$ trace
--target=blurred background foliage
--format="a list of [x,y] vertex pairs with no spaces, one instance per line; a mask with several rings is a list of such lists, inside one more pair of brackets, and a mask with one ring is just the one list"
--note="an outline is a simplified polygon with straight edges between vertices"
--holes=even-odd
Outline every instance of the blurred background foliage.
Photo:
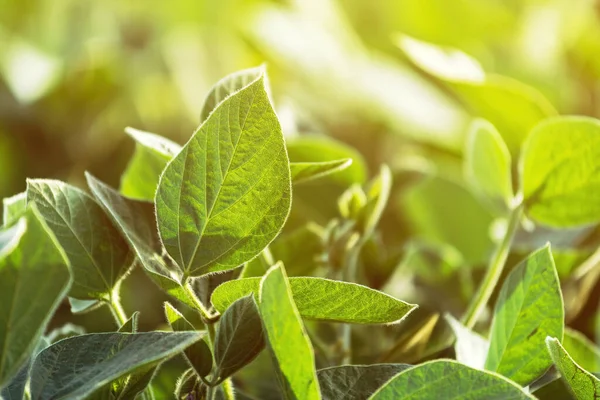
[[[295,188],[293,213],[286,229],[289,233],[312,220],[324,227],[337,215],[337,198],[351,183],[364,183],[385,161],[394,172],[394,187],[377,240],[364,247],[365,273],[369,284],[422,305],[422,323],[413,324],[419,333],[427,336],[436,313],[449,311],[457,316],[465,308],[502,228],[503,211],[482,202],[462,176],[462,153],[469,124],[478,116],[489,120],[500,130],[516,161],[520,144],[535,122],[556,114],[578,114],[600,117],[600,2],[593,0],[300,0],[292,1],[242,0],[103,1],[79,0],[0,0],[0,198],[25,190],[25,177],[59,178],[83,187],[85,169],[116,187],[134,149],[134,141],[123,132],[127,125],[166,136],[183,144],[198,125],[203,99],[215,82],[230,72],[267,63],[276,108],[289,141],[292,160],[317,160],[351,153],[355,160],[353,168],[325,180]],[[580,303],[592,304],[571,315],[572,323],[591,336],[598,295],[590,288],[579,301],[581,280],[594,287],[598,274],[572,277],[572,271],[598,246],[594,226],[560,232],[538,227],[521,231],[510,263],[551,239],[561,277]],[[160,294],[145,289],[148,284],[140,273],[140,280],[126,280],[135,295],[125,298],[126,309],[142,309],[142,327],[161,325]],[[292,247],[309,241],[310,229],[287,235],[283,253],[305,258]],[[108,311],[104,322],[93,313],[80,318],[91,329],[110,329]],[[330,137],[346,144],[334,150],[317,144]],[[294,144],[295,136],[311,134],[314,138]]]

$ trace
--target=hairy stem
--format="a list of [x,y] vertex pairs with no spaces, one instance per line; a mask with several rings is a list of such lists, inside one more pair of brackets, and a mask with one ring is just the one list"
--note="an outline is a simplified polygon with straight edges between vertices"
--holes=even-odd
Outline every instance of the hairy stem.
[[119,328],[127,322],[128,318],[120,302],[120,297],[117,291],[111,295],[108,305],[114,318],[116,323]]
[[504,236],[496,248],[489,263],[488,269],[467,311],[463,317],[462,322],[466,327],[471,328],[475,325],[478,319],[485,308],[502,274],[510,249],[512,242],[523,215],[523,205],[519,204],[513,208],[510,214],[506,231]]

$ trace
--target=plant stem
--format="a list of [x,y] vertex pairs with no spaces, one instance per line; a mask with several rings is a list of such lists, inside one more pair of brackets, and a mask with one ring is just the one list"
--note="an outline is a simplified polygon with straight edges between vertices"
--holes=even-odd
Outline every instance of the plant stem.
[[[362,237],[348,250],[344,270],[346,277],[346,281],[351,282],[356,282],[358,277],[358,263],[361,250],[365,241]],[[342,329],[342,364],[351,364],[352,360],[352,339],[351,341],[352,328],[351,324],[343,324]]]
[[121,304],[118,292],[112,294],[108,303],[109,307],[114,318],[119,328],[127,322],[128,318]]
[[275,264],[275,260],[269,248],[270,247],[266,247],[260,254],[259,256],[261,260],[261,261],[265,267],[265,270],[267,270],[272,266]]
[[468,328],[472,328],[476,323],[481,314],[485,308],[502,274],[510,249],[514,236],[521,221],[524,206],[521,203],[512,209],[509,216],[507,228],[504,236],[496,248],[490,261],[488,269],[467,311],[462,319],[462,323]]

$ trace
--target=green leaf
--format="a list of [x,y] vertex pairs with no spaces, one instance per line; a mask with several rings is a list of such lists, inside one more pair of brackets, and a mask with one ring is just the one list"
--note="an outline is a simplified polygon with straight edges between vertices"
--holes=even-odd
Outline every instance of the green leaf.
[[[258,79],[265,74],[265,69],[262,65],[258,67],[242,70],[229,75],[223,78],[215,84],[207,96],[202,107],[200,122],[204,122],[209,116],[212,111],[216,109],[219,104],[231,95],[244,88]],[[265,86],[268,91],[268,85],[265,81]]]
[[167,251],[184,271],[185,276],[196,276],[211,272],[232,269],[255,257],[278,235],[289,213],[291,204],[291,187],[289,163],[280,126],[264,88],[263,76],[226,99],[215,109],[174,159],[169,163],[160,179],[155,201],[160,236]]
[[100,307],[106,303],[96,300],[82,300],[71,297],[67,297],[71,308],[71,313],[76,314],[84,314],[88,312],[92,311]]
[[131,333],[136,333],[138,329],[138,327],[139,311],[135,311],[131,316],[118,330],[118,332]]
[[[207,376],[211,371],[213,364],[213,357],[210,349],[206,343],[202,340],[197,342],[196,342],[184,350],[184,355],[191,367],[195,370],[197,374],[203,377]],[[180,331],[192,331],[196,329],[182,314],[169,303],[165,301],[165,315],[168,323],[175,332]]]
[[24,191],[13,196],[3,199],[3,226],[7,227],[11,225],[17,221],[24,213],[26,209],[26,194]]
[[547,337],[546,342],[552,360],[561,374],[562,377],[575,396],[577,400],[581,400],[596,399],[600,391],[600,379],[599,379],[576,363],[570,356],[562,346],[557,338]]
[[181,150],[181,146],[161,136],[151,133],[142,131],[128,127],[124,130],[136,141],[135,151],[126,169],[121,177],[120,190],[123,195],[133,198],[143,200],[153,201],[160,176],[169,161]]
[[472,368],[480,369],[484,369],[484,367],[489,348],[489,341],[475,332],[466,327],[449,314],[444,315],[454,334],[456,341],[454,347],[457,361]]
[[334,173],[345,169],[352,164],[352,159],[342,159],[338,160],[317,162],[294,162],[290,163],[291,177],[293,183],[296,184],[314,180]]
[[264,330],[273,358],[279,369],[278,379],[285,399],[312,400],[319,400],[321,396],[316,373],[313,349],[293,299],[289,282],[282,264],[277,262],[265,275],[260,282],[259,308],[263,323]]
[[528,215],[536,221],[550,226],[563,227],[600,222],[600,202],[596,196],[600,188],[600,120],[586,117],[557,117],[543,122],[535,127],[523,147],[521,162],[523,193]]
[[586,336],[579,332],[566,327],[562,343],[564,348],[570,355],[578,365],[588,371],[596,373],[600,373],[600,349],[590,340]]
[[123,238],[101,208],[91,197],[81,190],[63,182],[51,180],[27,180],[27,202],[35,203],[46,222],[67,254],[73,269],[74,283],[68,295],[85,300],[99,300],[108,299],[132,264],[133,256]]
[[506,206],[510,206],[513,198],[511,160],[511,155],[501,136],[493,125],[484,119],[476,119],[470,127],[465,152],[465,173],[467,180],[471,182],[473,186],[487,198],[494,202],[499,201]]
[[143,393],[150,384],[159,367],[160,366],[150,366],[152,367],[147,367],[130,375],[126,385],[119,393],[116,400],[134,400],[139,394]]
[[68,260],[53,234],[49,230],[36,208],[32,205],[23,217],[19,219],[11,230],[13,236],[12,245],[3,247],[0,251],[0,350],[0,388],[7,384],[26,362],[39,342],[40,338],[58,306],[68,291],[72,281]]
[[162,255],[162,246],[156,230],[156,220],[152,203],[130,199],[122,196],[116,191],[86,172],[87,182],[93,194],[107,213],[112,219],[116,226],[133,249],[145,270],[154,283],[167,293],[192,308],[197,308],[196,304],[189,296],[181,283],[182,272],[176,264],[167,256]]
[[97,333],[73,337],[59,342],[42,351],[37,357],[32,367],[30,388],[32,400],[52,399],[84,399],[95,391],[115,380],[141,367],[153,365],[173,356],[203,337],[199,332],[145,332],[136,334],[122,333]]
[[560,285],[549,245],[531,254],[512,271],[506,279],[499,294],[495,308],[490,337],[490,347],[485,366],[488,370],[497,372],[522,385],[527,385],[544,373],[552,364],[544,343],[546,336],[562,337],[564,328],[564,309]]
[[374,364],[372,365],[346,365],[322,369],[317,371],[317,375],[323,400],[362,400],[367,398],[376,391],[381,386],[398,373],[412,367],[410,364]]
[[221,381],[232,375],[244,366],[248,364],[261,352],[264,347],[264,340],[260,316],[254,299],[251,295],[242,298],[233,303],[225,312],[220,319],[220,323],[218,328],[214,346],[214,354],[217,368],[216,377]]
[[535,399],[513,382],[497,374],[472,368],[451,360],[437,360],[427,362],[401,372],[391,379],[372,396],[369,400],[393,400],[398,399],[407,400],[428,399],[444,400],[449,399],[490,400],[508,400]]
[[24,394],[29,380],[30,371],[33,361],[39,352],[51,344],[45,337],[41,337],[34,351],[18,372],[6,386],[0,390],[0,396],[6,400],[20,400],[27,399]]
[[366,236],[371,235],[379,221],[380,220],[390,195],[392,184],[392,175],[388,165],[382,165],[379,174],[369,182],[365,191],[367,198],[367,203],[362,209],[358,221],[358,229]]
[[[313,277],[291,277],[289,281],[295,304],[301,316],[308,319],[327,321],[363,324],[387,324],[398,323],[417,307],[394,298],[382,292],[358,284]],[[224,283],[214,291],[211,300],[216,310],[222,313],[238,299],[253,293],[257,295],[262,278],[246,278]]]

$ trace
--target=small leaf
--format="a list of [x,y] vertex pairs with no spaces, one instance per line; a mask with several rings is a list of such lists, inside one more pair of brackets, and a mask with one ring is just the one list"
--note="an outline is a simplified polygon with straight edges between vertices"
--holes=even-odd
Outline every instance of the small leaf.
[[[394,298],[384,293],[358,284],[313,277],[291,277],[289,282],[294,298],[295,305],[302,317],[316,320],[365,324],[385,324],[398,323],[417,307]],[[223,312],[238,299],[252,293],[257,295],[261,278],[246,278],[224,283],[215,290],[211,298],[212,303],[218,312]]]
[[136,141],[135,151],[126,169],[121,177],[120,192],[124,195],[133,198],[143,200],[153,201],[160,176],[169,161],[181,150],[181,146],[164,137],[151,133],[127,127],[125,131],[130,136]]
[[82,300],[71,297],[67,297],[71,308],[71,313],[76,314],[84,314],[88,312],[92,311],[102,306],[104,303],[100,301],[96,300]]
[[0,350],[0,385],[0,389],[21,369],[36,347],[48,323],[69,289],[72,281],[68,260],[53,234],[49,230],[36,208],[32,206],[16,223],[13,228],[9,228],[13,235],[12,246],[6,246],[0,250]]
[[3,226],[7,227],[11,225],[15,222],[25,213],[26,207],[26,194],[24,191],[13,196],[3,199]]
[[465,152],[465,173],[466,177],[476,189],[493,202],[498,200],[506,206],[510,206],[513,198],[511,160],[511,155],[501,136],[493,125],[485,120],[477,119],[472,124],[469,130]]
[[480,369],[484,369],[484,367],[489,348],[489,341],[463,325],[449,314],[445,314],[445,318],[453,331],[456,340],[454,348],[455,348],[456,360],[472,368]]
[[595,373],[600,373],[600,349],[583,334],[567,327],[565,330],[562,344],[564,348],[570,355],[577,364],[588,371]]
[[291,177],[293,183],[296,184],[314,180],[345,169],[352,164],[352,159],[341,159],[339,160],[316,162],[294,162],[290,163]]
[[528,215],[537,222],[551,226],[564,227],[600,222],[600,203],[597,196],[600,185],[600,120],[586,117],[557,117],[538,124],[532,131],[523,147],[521,162],[523,193]]
[[267,96],[262,76],[219,104],[179,153],[167,166],[159,182],[155,203],[160,236],[167,251],[183,270],[186,276],[196,276],[215,271],[222,271],[234,268],[255,257],[278,235],[290,211],[291,199],[291,187],[289,165],[281,128]]
[[264,347],[264,340],[260,316],[255,302],[253,296],[245,296],[233,303],[225,312],[220,319],[220,323],[217,332],[214,348],[217,371],[216,376],[221,381],[233,374],[244,366],[248,364],[260,353]]
[[379,174],[373,179],[369,183],[365,191],[367,196],[367,203],[361,211],[358,221],[358,228],[365,236],[369,236],[373,232],[381,217],[390,195],[392,184],[392,175],[388,166],[382,165]]
[[144,368],[130,375],[126,385],[119,393],[116,400],[134,400],[139,394],[143,393],[150,384],[152,380],[158,369],[158,366],[152,366]]
[[398,373],[412,367],[410,364],[374,364],[372,365],[346,365],[322,369],[317,371],[317,375],[323,400],[362,400],[367,398],[376,391],[381,386]]
[[131,316],[118,330],[118,332],[131,333],[136,333],[138,329],[138,327],[139,311],[135,311]]
[[569,387],[577,400],[597,399],[600,392],[600,380],[592,374],[584,369],[573,360],[560,343],[558,339],[549,336],[546,340],[546,344],[552,360],[561,374],[562,377]]
[[98,389],[123,376],[141,367],[153,365],[171,357],[202,338],[199,332],[145,332],[136,334],[122,333],[97,333],[73,337],[61,341],[42,351],[37,357],[32,367],[30,388],[32,400],[37,400],[53,398],[84,399]]
[[122,196],[115,190],[95,178],[86,172],[87,182],[93,194],[107,213],[112,219],[119,230],[133,249],[145,270],[154,283],[167,293],[192,308],[196,308],[196,304],[189,296],[181,283],[182,272],[174,262],[167,256],[162,256],[162,247],[156,229],[156,220],[152,203],[130,199]]
[[564,307],[557,274],[549,245],[531,254],[512,271],[506,279],[499,294],[496,304],[490,337],[490,347],[485,366],[488,370],[497,372],[522,385],[527,385],[544,373],[552,364],[545,347],[544,340],[548,335],[562,337],[564,328]]
[[484,400],[513,400],[528,399],[533,400],[534,398],[513,382],[497,374],[472,368],[451,360],[437,360],[427,362],[401,372],[391,379],[368,399],[373,400],[401,399],[406,400],[425,400],[434,399],[438,400],[455,399]]
[[[207,376],[211,371],[213,364],[213,358],[209,346],[202,340],[197,342],[196,342],[184,350],[184,354],[191,367],[195,370],[197,374],[203,377]],[[175,332],[180,331],[192,331],[196,329],[182,314],[169,303],[165,301],[165,315],[168,323]]]
[[27,201],[37,205],[46,222],[67,254],[73,269],[74,282],[69,295],[76,298],[87,300],[99,300],[108,299],[119,282],[126,274],[132,263],[133,256],[121,235],[115,228],[100,206],[88,195],[80,189],[59,181],[49,180],[27,180]]
[[[236,92],[244,88],[256,80],[264,74],[264,66],[242,70],[229,75],[223,78],[215,84],[207,96],[202,107],[200,122],[204,122],[209,116],[212,111],[224,100]],[[268,88],[267,84],[264,85]]]
[[282,264],[278,263],[270,269],[260,281],[259,307],[264,330],[273,358],[279,369],[278,379],[285,399],[310,400],[319,400],[321,396],[316,373],[313,349],[293,299],[289,283]]

